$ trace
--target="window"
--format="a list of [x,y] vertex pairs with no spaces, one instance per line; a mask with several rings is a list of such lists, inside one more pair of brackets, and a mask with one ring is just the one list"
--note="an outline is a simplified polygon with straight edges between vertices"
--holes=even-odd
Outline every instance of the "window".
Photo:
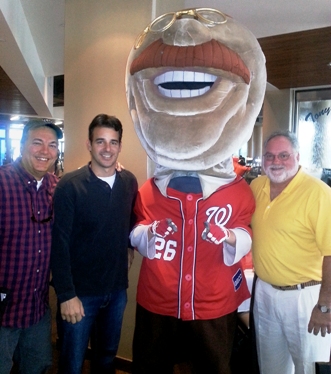
[[6,152],[5,135],[5,129],[0,128],[0,165],[3,165],[3,160],[4,162]]
[[331,88],[324,88],[326,89],[304,90],[295,92],[295,126],[294,130],[297,134],[300,146],[300,164],[309,172],[317,177],[323,179],[327,184],[331,183],[331,93]]

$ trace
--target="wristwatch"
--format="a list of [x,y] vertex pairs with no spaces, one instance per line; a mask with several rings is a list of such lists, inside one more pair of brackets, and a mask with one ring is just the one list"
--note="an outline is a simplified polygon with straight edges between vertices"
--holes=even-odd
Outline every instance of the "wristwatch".
[[326,307],[328,306],[322,305],[317,304],[317,308],[323,313],[331,313],[331,308]]

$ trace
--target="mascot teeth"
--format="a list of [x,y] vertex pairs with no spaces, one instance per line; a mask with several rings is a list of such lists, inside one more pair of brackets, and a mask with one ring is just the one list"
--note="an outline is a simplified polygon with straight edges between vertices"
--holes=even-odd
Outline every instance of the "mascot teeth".
[[154,80],[154,84],[158,86],[159,91],[161,95],[168,97],[172,97],[181,98],[201,96],[209,90],[218,77],[212,74],[190,71],[169,71],[157,76]]

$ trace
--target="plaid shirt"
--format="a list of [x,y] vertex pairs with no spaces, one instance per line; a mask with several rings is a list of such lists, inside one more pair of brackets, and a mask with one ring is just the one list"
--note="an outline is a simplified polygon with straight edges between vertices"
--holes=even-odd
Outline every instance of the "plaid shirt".
[[9,327],[26,328],[38,322],[44,315],[48,307],[49,281],[50,272],[49,267],[50,258],[53,205],[52,196],[58,179],[52,174],[46,174],[38,191],[37,190],[37,182],[33,176],[26,172],[21,165],[21,161],[19,158],[15,163],[0,167],[0,287],[7,287],[10,291],[8,302],[2,321],[2,326]]

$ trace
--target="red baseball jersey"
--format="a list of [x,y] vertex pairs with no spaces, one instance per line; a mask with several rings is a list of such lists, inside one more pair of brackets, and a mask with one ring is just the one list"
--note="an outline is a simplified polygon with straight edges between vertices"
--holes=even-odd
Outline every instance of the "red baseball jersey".
[[171,316],[185,320],[206,319],[214,319],[235,311],[240,304],[250,296],[240,262],[231,266],[225,266],[223,259],[223,244],[217,245],[203,240],[201,236],[206,221],[224,226],[229,229],[238,228],[245,230],[251,235],[251,231],[249,226],[255,207],[254,198],[248,185],[244,179],[237,177],[233,182],[218,189],[208,199],[203,199],[201,193],[184,193],[168,187],[166,197],[162,195],[152,179],[148,180],[139,190],[135,208],[138,219],[138,224],[148,225],[157,220],[169,218],[177,225],[178,231],[165,238],[156,238],[156,256],[152,259],[144,258],[141,266],[137,294],[137,302],[146,309],[154,313]]

